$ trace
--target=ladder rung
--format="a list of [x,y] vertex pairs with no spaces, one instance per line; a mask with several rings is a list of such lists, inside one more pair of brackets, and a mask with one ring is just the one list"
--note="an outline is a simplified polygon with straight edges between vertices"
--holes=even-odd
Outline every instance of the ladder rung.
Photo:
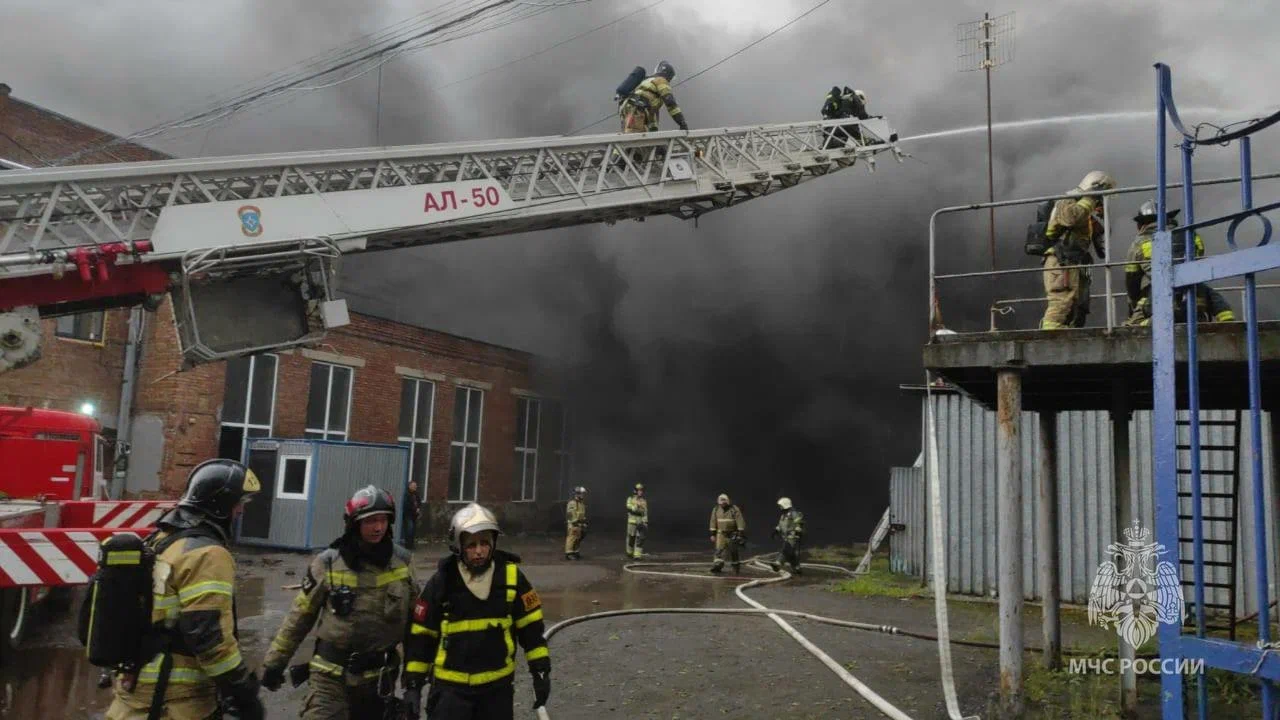
[[[1219,522],[1234,521],[1234,516],[1223,516],[1201,515],[1201,521],[1214,521]],[[1180,515],[1177,517],[1181,520],[1194,520],[1194,515]]]
[[[1207,588],[1230,588],[1234,585],[1227,583],[1204,582],[1203,586]],[[1194,580],[1183,580],[1182,585],[1185,587],[1194,587]],[[1206,608],[1211,605],[1206,604]]]
[[[1235,471],[1231,470],[1205,469],[1201,469],[1200,472],[1203,475],[1226,476],[1230,476],[1235,474]],[[1192,471],[1189,469],[1183,469],[1179,468],[1176,473],[1183,475],[1191,475]]]
[[[1220,545],[1230,545],[1234,546],[1234,541],[1228,540],[1209,539],[1207,538],[1200,541],[1205,544]],[[1180,538],[1179,540],[1180,544],[1191,544],[1195,541],[1189,538]]]
[[[1205,608],[1210,608],[1230,610],[1232,609],[1232,606],[1228,604],[1212,603],[1204,603],[1203,606]],[[1191,606],[1195,606],[1193,601],[1186,604]]]
[[[1216,561],[1207,560],[1202,561],[1202,565],[1209,567],[1231,567],[1235,564],[1227,561]],[[1180,564],[1187,565],[1194,565],[1194,559],[1180,559]]]
[[[1201,498],[1212,498],[1235,499],[1235,493],[1213,492],[1201,492],[1200,494]],[[1177,496],[1190,498],[1194,497],[1193,492],[1179,492]]]
[[[1201,444],[1200,450],[1205,451],[1235,451],[1236,447],[1233,445],[1209,445]],[[1179,444],[1175,447],[1179,450],[1192,450],[1191,446]]]
[[[1232,426],[1236,425],[1236,421],[1232,420],[1200,420],[1198,425],[1205,426]],[[1177,420],[1175,424],[1182,426],[1189,426],[1192,422],[1188,420]]]

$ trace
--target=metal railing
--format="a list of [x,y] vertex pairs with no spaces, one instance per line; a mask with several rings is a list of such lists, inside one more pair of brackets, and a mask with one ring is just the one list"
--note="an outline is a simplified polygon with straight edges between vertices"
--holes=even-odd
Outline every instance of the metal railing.
[[[930,338],[939,327],[940,303],[938,295],[939,281],[1006,276],[1045,272],[1043,267],[1028,267],[997,270],[939,274],[937,270],[937,220],[940,215],[988,209],[1035,205],[1047,201],[1081,197],[1077,192],[986,203],[978,203],[939,208],[931,214],[929,224],[929,309],[928,324]],[[1116,297],[1126,297],[1126,293],[1113,292],[1112,268],[1131,264],[1124,259],[1116,260],[1112,248],[1111,213],[1111,199],[1116,196],[1157,191],[1158,185],[1140,185],[1113,189],[1089,194],[1103,196],[1103,240],[1104,258],[1102,262],[1083,265],[1061,265],[1059,269],[1083,268],[1087,271],[1101,268],[1104,272],[1104,293],[1089,298],[1112,298],[1106,305],[1106,319],[1105,328],[1109,331],[1117,326],[1115,303]],[[991,332],[996,330],[995,317],[1009,312],[1000,308],[1031,302],[1046,302],[1046,297],[1034,298],[998,298],[993,300],[989,308]],[[1195,181],[1191,184],[1195,187],[1235,184],[1242,182],[1240,176]],[[1280,179],[1280,171],[1251,175],[1252,181]],[[1280,284],[1265,284],[1257,288],[1280,289]],[[1241,287],[1216,287],[1217,291],[1245,289]],[[1180,188],[1182,183],[1169,183],[1166,188]]]

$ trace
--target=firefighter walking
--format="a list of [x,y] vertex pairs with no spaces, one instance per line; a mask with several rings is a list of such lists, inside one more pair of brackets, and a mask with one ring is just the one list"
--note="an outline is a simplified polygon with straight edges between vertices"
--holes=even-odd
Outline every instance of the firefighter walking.
[[782,564],[788,565],[791,569],[792,573],[797,575],[802,574],[799,558],[800,542],[804,532],[803,521],[803,514],[797,509],[793,507],[791,500],[787,497],[782,497],[776,502],[781,513],[778,522],[773,531],[773,537],[781,539],[783,543],[779,556],[779,562],[771,563],[772,568],[776,571],[780,570]]
[[[141,657],[150,659],[135,673],[116,673],[113,685],[113,701],[106,713],[107,720],[204,720],[221,716],[221,706],[233,708],[243,720],[264,718],[257,677],[246,666],[238,643],[234,603],[235,561],[227,547],[231,525],[246,501],[261,490],[258,478],[242,464],[228,460],[208,460],[192,470],[179,505],[157,521],[157,531],[147,540],[156,553],[151,573],[153,603],[150,632],[132,639],[144,648]],[[88,636],[92,654],[96,619],[105,618],[109,623],[125,620],[135,608],[103,606],[110,594],[94,592],[88,605],[91,609]]]
[[[396,506],[388,492],[369,486],[355,492],[344,508],[345,533],[310,562],[288,616],[277,633],[264,660],[263,686],[274,692],[283,684],[286,666],[306,636],[316,628],[315,652],[305,665],[295,666],[295,685],[308,676],[308,691],[299,715],[310,720],[337,720],[352,717],[381,718],[398,704],[393,694],[401,663],[396,648],[407,635],[411,608],[418,591],[411,569],[409,552],[393,544],[391,529],[395,521]],[[417,717],[417,703],[408,708],[410,717]]]
[[628,497],[626,503],[627,520],[626,537],[626,555],[631,558],[640,559],[644,556],[643,549],[649,518],[644,486],[642,483],[636,483],[633,495]]
[[567,528],[565,544],[565,560],[577,560],[582,559],[579,550],[587,528],[587,511],[585,499],[586,489],[578,485],[574,490],[574,496],[566,505],[566,524]]
[[731,503],[727,494],[720,494],[717,500],[717,504],[712,511],[710,521],[711,540],[715,543],[714,563],[709,572],[718,573],[722,572],[726,559],[730,560],[735,573],[740,571],[740,548],[745,542],[746,525],[744,517],[739,508]]
[[550,695],[550,657],[544,634],[543,612],[539,596],[519,567],[519,556],[495,548],[500,529],[493,512],[473,502],[456,513],[450,527],[451,553],[438,562],[436,572],[427,582],[414,605],[409,639],[406,643],[406,701],[415,703],[423,685],[431,681],[425,708],[428,720],[511,720],[514,716],[515,645],[519,642],[531,673],[535,697],[534,709],[545,705]]

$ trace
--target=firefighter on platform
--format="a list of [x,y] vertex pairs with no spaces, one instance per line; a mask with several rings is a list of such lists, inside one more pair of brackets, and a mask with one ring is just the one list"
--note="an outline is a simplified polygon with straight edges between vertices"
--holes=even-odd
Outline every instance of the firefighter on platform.
[[220,706],[235,710],[243,720],[264,718],[257,677],[245,665],[238,642],[234,599],[235,561],[227,548],[230,526],[247,501],[261,489],[257,476],[240,463],[216,458],[197,465],[190,473],[184,493],[175,508],[158,520],[153,547],[157,553],[153,568],[153,631],[145,642],[155,641],[156,652],[136,675],[117,674],[113,682],[113,701],[106,713],[107,720],[143,720],[150,717],[171,720],[202,720],[221,716]]
[[665,60],[659,63],[652,74],[641,82],[619,106],[622,133],[639,133],[659,130],[660,109],[664,106],[681,130],[688,131],[689,127],[677,103],[670,86],[675,74],[673,66]]
[[513,696],[516,642],[523,649],[533,682],[536,709],[546,704],[551,689],[549,653],[544,634],[543,612],[539,596],[518,566],[519,556],[495,548],[500,530],[493,512],[473,502],[456,513],[450,527],[451,554],[442,558],[414,604],[409,640],[406,644],[406,702],[416,705],[422,685],[431,682],[426,704],[427,720],[511,720],[514,716]]
[[644,557],[643,548],[649,520],[647,501],[643,483],[636,483],[633,495],[628,497],[626,501],[627,522],[626,535],[626,553],[628,557],[639,559]]
[[1094,252],[1100,258],[1105,255],[1101,242],[1103,227],[1101,192],[1115,187],[1115,181],[1104,172],[1095,170],[1087,174],[1069,194],[1081,197],[1061,199],[1055,203],[1050,214],[1045,235],[1054,244],[1045,252],[1043,282],[1048,303],[1039,327],[1046,330],[1084,327],[1090,304],[1090,276],[1087,268],[1063,267],[1092,264]]
[[311,630],[316,629],[315,652],[306,664],[296,666],[295,686],[306,676],[310,686],[299,717],[314,719],[358,717],[382,718],[392,701],[401,660],[395,648],[407,635],[411,607],[418,590],[410,565],[410,554],[393,543],[391,529],[395,523],[396,505],[390,493],[370,485],[356,491],[346,504],[344,514],[345,532],[310,562],[289,613],[273,640],[264,660],[263,686],[275,692],[283,683],[287,664]]
[[[1141,207],[1134,220],[1138,227],[1138,234],[1130,247],[1125,268],[1125,278],[1131,316],[1123,324],[1131,326],[1144,326],[1150,324],[1151,314],[1150,296],[1152,243],[1156,229],[1156,203],[1149,199]],[[1196,289],[1197,319],[1214,322],[1233,322],[1236,318],[1231,307],[1218,291],[1205,284],[1197,284]],[[1172,237],[1172,252],[1175,263],[1183,261],[1185,254],[1185,232]],[[1174,306],[1175,322],[1186,322],[1186,304],[1180,296],[1176,296]],[[1196,233],[1193,238],[1195,258],[1200,259],[1204,254],[1203,239]],[[1180,210],[1175,209],[1166,211],[1166,228],[1176,227],[1176,218]]]
[[577,560],[581,558],[579,550],[582,541],[585,536],[588,524],[587,519],[587,510],[585,498],[586,488],[578,485],[574,490],[574,496],[566,505],[566,519],[567,531],[565,545],[565,559],[570,560]]
[[731,560],[734,572],[740,572],[740,549],[746,539],[746,525],[744,516],[738,507],[730,503],[730,498],[725,494],[720,494],[717,500],[717,504],[712,511],[710,521],[711,540],[715,543],[714,563],[710,571],[717,574],[721,572],[727,559]]
[[776,502],[781,514],[773,532],[773,537],[781,539],[783,543],[779,556],[779,562],[771,563],[772,568],[776,571],[780,570],[782,564],[787,564],[795,575],[802,574],[799,558],[800,542],[804,531],[803,524],[803,515],[798,509],[794,508],[790,499],[786,497],[782,497]]

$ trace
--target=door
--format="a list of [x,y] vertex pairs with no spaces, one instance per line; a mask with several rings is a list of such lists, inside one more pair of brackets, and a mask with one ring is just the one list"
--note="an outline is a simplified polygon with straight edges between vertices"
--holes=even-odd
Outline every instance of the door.
[[240,537],[266,540],[269,536],[275,494],[278,448],[255,448],[251,446],[248,455],[248,468],[260,479],[261,491],[246,505],[240,521]]

